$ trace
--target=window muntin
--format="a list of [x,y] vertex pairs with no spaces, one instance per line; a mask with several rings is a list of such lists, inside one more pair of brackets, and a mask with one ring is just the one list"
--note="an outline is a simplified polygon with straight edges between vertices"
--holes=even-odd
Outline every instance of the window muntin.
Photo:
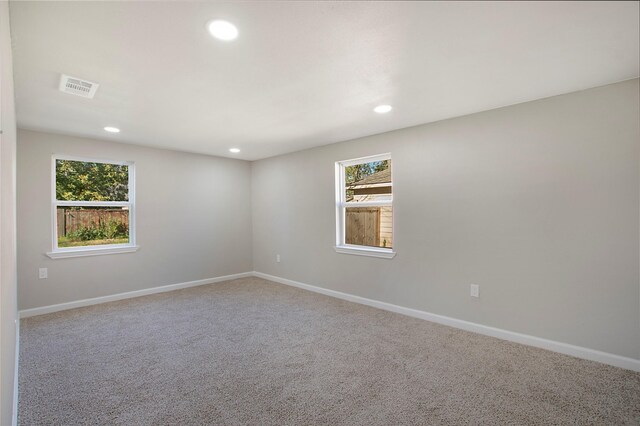
[[336,167],[337,192],[336,197],[337,219],[336,246],[342,248],[365,249],[386,252],[392,252],[393,246],[393,202],[392,163],[389,153],[376,156],[337,162]]
[[59,252],[116,248],[135,246],[134,186],[134,163],[85,159],[62,156],[53,156],[53,252]]

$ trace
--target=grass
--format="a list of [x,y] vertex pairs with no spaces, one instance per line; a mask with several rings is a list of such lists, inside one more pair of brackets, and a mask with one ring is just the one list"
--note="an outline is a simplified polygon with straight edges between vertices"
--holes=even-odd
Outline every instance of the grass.
[[95,246],[96,245],[122,244],[127,244],[130,240],[127,238],[105,239],[84,241],[76,240],[71,240],[66,237],[59,237],[58,242],[58,247],[62,248],[65,247]]

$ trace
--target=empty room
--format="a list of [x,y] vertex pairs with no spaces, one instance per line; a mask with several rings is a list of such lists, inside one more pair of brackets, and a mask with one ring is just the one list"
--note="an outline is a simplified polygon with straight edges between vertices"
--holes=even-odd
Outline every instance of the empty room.
[[77,425],[640,425],[640,2],[324,1],[10,1],[0,1],[0,426]]

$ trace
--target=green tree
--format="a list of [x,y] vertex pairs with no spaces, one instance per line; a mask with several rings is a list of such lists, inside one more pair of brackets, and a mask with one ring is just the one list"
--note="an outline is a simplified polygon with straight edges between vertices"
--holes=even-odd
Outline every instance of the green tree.
[[388,160],[379,161],[366,163],[363,163],[345,167],[345,178],[347,186],[349,186],[360,180],[361,180],[368,176],[388,168],[389,164]]
[[56,160],[56,196],[58,200],[77,201],[128,201],[128,166],[123,165],[65,160]]

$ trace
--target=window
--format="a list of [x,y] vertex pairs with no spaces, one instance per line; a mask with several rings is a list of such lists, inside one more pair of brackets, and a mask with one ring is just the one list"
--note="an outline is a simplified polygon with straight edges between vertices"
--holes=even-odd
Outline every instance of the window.
[[392,163],[390,154],[385,154],[345,161],[336,162],[336,220],[337,224],[336,239],[336,251],[341,253],[356,254],[387,258],[391,258],[395,255],[393,240],[393,202],[392,179]]
[[53,250],[47,254],[52,258],[57,258],[128,252],[137,250],[135,240],[134,164],[130,162],[120,162],[85,159],[54,155],[52,163],[52,227],[53,235],[52,242]]

